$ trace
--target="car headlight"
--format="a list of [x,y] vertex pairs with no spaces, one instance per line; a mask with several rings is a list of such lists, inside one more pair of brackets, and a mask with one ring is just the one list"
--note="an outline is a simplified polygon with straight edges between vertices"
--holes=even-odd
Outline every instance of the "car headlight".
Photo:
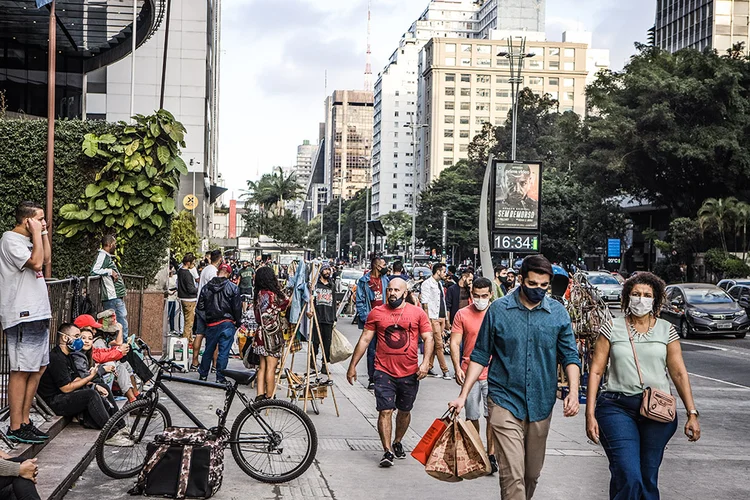
[[688,312],[692,317],[699,318],[703,318],[708,316],[708,314],[696,310],[690,309],[689,308]]
[[736,316],[734,317],[739,317],[744,316],[747,314],[745,310],[743,309],[742,309],[738,311],[734,314]]

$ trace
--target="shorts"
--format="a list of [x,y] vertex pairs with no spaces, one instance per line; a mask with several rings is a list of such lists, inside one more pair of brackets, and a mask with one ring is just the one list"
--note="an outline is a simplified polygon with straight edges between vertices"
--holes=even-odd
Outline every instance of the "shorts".
[[205,313],[201,311],[196,311],[194,319],[193,328],[193,335],[205,335],[207,327],[205,320]]
[[9,361],[11,371],[28,372],[38,372],[41,367],[49,365],[49,353],[50,349],[49,334],[49,319],[20,323],[3,331],[7,339]]
[[409,376],[398,378],[394,377],[380,370],[375,370],[374,375],[374,392],[376,400],[376,407],[377,411],[390,410],[397,409],[404,412],[410,412],[413,407],[418,392],[419,384],[418,376],[416,373]]
[[479,419],[482,413],[486,419],[489,415],[488,408],[488,384],[487,380],[478,380],[472,388],[466,399],[465,405],[466,419],[475,421]]

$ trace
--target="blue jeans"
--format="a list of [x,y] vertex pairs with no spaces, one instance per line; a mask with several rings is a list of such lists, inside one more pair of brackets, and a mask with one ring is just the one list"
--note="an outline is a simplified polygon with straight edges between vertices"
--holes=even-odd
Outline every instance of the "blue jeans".
[[175,326],[175,319],[177,311],[177,303],[174,301],[170,301],[168,304],[168,316],[170,331],[172,332],[176,331]]
[[659,500],[658,481],[658,473],[663,457],[665,447],[677,429],[677,419],[669,423],[656,422],[640,415],[641,396],[629,396],[613,392],[604,392],[597,399],[595,414],[599,427],[600,439],[609,460],[611,476],[610,485],[610,500]]
[[207,326],[205,333],[205,348],[198,371],[201,378],[207,378],[211,365],[214,351],[219,348],[216,366],[216,381],[223,384],[226,380],[222,372],[227,368],[230,350],[233,342],[236,328],[233,322],[226,322],[213,326]]
[[123,342],[127,342],[129,331],[127,317],[127,312],[124,300],[120,298],[102,301],[102,306],[104,310],[111,309],[115,311],[117,320],[123,327]]

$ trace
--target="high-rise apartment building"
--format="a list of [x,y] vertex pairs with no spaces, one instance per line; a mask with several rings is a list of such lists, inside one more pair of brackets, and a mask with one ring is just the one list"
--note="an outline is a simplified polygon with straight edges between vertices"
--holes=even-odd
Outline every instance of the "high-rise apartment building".
[[744,42],[746,50],[750,43],[748,27],[750,23],[750,0],[657,0],[655,26],[655,45],[664,50],[675,52],[683,48],[693,48],[699,50],[706,48],[712,48],[723,54],[736,43]]
[[350,199],[360,190],[371,185],[371,164],[373,129],[373,91],[337,90],[325,100],[326,115],[325,126],[325,181],[332,199],[343,194],[344,199]]
[[478,21],[477,33],[474,38],[490,38],[491,31],[496,29],[503,30],[518,31],[545,32],[545,0],[484,0],[479,2]]
[[[469,143],[487,122],[495,126],[504,124],[511,109],[510,63],[508,59],[496,55],[507,50],[507,39],[487,40],[448,38],[433,38],[424,47],[423,65],[420,69],[422,83],[419,88],[417,122],[428,126],[421,130],[417,159],[419,172],[418,187],[425,186],[438,177],[443,169],[467,158]],[[524,85],[539,94],[549,94],[559,102],[559,111],[573,111],[583,116],[586,111],[585,87],[597,71],[609,67],[609,51],[603,50],[590,54],[590,44],[576,42],[590,39],[590,35],[564,33],[562,42],[546,41],[542,32],[533,37],[530,32],[525,51],[536,55],[525,60]]]
[[[313,160],[317,153],[318,146],[313,144],[308,140],[304,140],[302,144],[297,147],[297,152],[295,166],[288,168],[284,168],[285,175],[295,174],[296,180],[301,187],[300,192],[304,195],[308,189],[313,170],[312,166]],[[302,213],[305,203],[304,196],[301,196],[301,198],[288,203],[286,208],[291,210],[298,216]]]

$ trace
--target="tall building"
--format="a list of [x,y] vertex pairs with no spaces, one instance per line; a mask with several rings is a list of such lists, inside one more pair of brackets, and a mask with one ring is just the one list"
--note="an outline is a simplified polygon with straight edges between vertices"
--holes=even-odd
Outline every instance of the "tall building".
[[492,31],[496,29],[503,30],[518,31],[545,32],[545,0],[484,0],[477,3],[481,4],[478,14],[478,26],[475,38],[489,38]]
[[[312,167],[313,159],[316,155],[318,146],[313,144],[308,140],[304,140],[302,144],[297,147],[297,153],[295,165],[290,168],[284,168],[285,175],[295,174],[297,182],[301,187],[300,192],[306,193],[311,179],[313,169]],[[286,208],[291,210],[298,216],[302,213],[306,200],[303,195],[301,198],[288,203]]]
[[699,50],[706,48],[716,49],[721,55],[738,42],[744,42],[746,50],[750,45],[748,26],[750,22],[750,0],[693,0],[688,2],[684,0],[657,0],[655,26],[655,45],[664,50],[675,52],[683,48],[693,48]]
[[[434,38],[424,46],[423,66],[419,70],[422,82],[419,88],[417,122],[429,125],[421,130],[417,160],[419,172],[418,187],[425,186],[438,177],[442,170],[468,157],[468,144],[487,122],[495,126],[504,124],[511,109],[512,99],[508,58],[496,56],[507,49],[507,39],[473,40],[450,38]],[[578,41],[590,39],[590,35],[565,33],[562,42],[546,41],[543,33],[529,34],[525,51],[536,55],[526,60],[523,74],[524,85],[539,94],[549,94],[559,102],[559,111],[574,111],[583,116],[586,111],[585,87],[598,70],[609,67],[609,52],[605,50],[590,53],[590,45]]]
[[330,199],[343,195],[344,199],[351,199],[357,191],[370,186],[371,180],[371,163],[373,128],[373,93],[368,91],[344,90],[337,90],[325,100],[326,113],[324,146],[325,150],[325,183],[332,195]]

